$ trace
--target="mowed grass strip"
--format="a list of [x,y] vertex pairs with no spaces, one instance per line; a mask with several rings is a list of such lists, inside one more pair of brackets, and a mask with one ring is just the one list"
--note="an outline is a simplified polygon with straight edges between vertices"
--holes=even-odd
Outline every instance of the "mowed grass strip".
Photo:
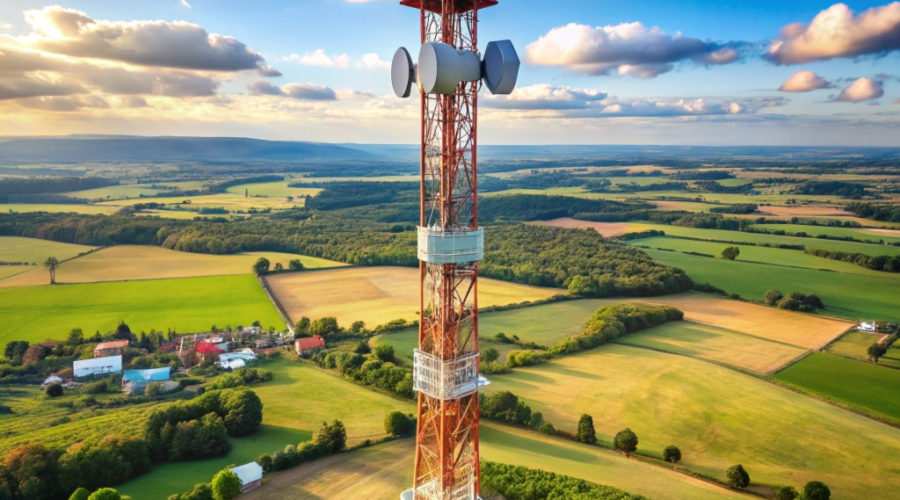
[[897,390],[900,385],[900,370],[886,369],[872,364],[824,353],[813,354],[779,372],[775,378],[818,395],[867,410],[877,415],[900,421],[900,400],[897,396]]
[[[856,321],[861,318],[900,321],[900,310],[896,306],[900,301],[900,283],[895,276],[869,276],[828,272],[815,270],[783,267],[737,261],[728,261],[655,250],[645,250],[655,261],[683,269],[696,283],[708,283],[745,298],[761,301],[769,290],[778,290],[785,294],[796,292],[819,294],[826,307],[822,314]],[[774,324],[775,329],[781,329],[782,325]]]
[[574,433],[581,413],[592,414],[599,439],[608,445],[618,431],[629,426],[640,439],[638,450],[659,457],[666,446],[673,444],[682,449],[682,466],[724,480],[726,468],[741,462],[756,483],[802,485],[813,479],[827,483],[836,499],[888,499],[894,496],[898,465],[883,458],[900,454],[900,430],[733,370],[687,357],[616,344],[566,357],[535,367],[519,369],[508,375],[493,375],[486,391],[510,390],[557,427]]
[[[63,263],[57,271],[56,278],[58,283],[85,283],[111,281],[159,279],[190,277],[244,274],[252,274],[252,265],[261,257],[269,258],[272,268],[280,262],[286,270],[291,259],[299,259],[308,268],[341,267],[345,264],[308,256],[270,252],[259,252],[230,255],[214,255],[183,252],[152,246],[121,245],[103,249],[88,255]],[[48,273],[42,268],[0,282],[0,287],[43,285],[49,283]]]
[[[262,454],[283,451],[286,446],[310,440],[323,421],[341,420],[346,428],[350,446],[368,438],[384,437],[383,421],[385,414],[397,410],[412,414],[416,409],[412,402],[403,401],[370,391],[310,365],[287,360],[261,365],[265,369],[274,371],[273,381],[251,386],[263,402],[263,425],[257,433],[246,438],[232,439],[233,449],[226,457],[197,461],[162,464],[154,467],[152,472],[127,483],[118,489],[123,494],[129,495],[136,500],[156,500],[166,498],[172,494],[191,490],[195,484],[210,481],[214,474],[231,464],[241,465],[253,461]],[[395,492],[392,498],[398,496],[400,492]]]
[[[400,318],[417,320],[420,301],[419,270],[415,268],[387,267],[357,267],[359,268],[334,269],[305,273],[296,273],[272,276],[268,278],[269,283],[280,302],[294,321],[303,316],[314,318],[333,316],[343,325],[349,326],[352,322],[361,320],[371,327]],[[501,305],[541,299],[566,292],[560,289],[540,288],[482,278],[478,281],[479,307]]]
[[760,373],[770,373],[804,354],[806,350],[798,347],[770,341],[720,328],[685,321],[665,324],[658,327],[628,335],[618,340],[622,344],[653,349],[717,362],[750,370]]
[[173,329],[180,333],[208,331],[211,325],[248,325],[258,319],[265,327],[274,326],[279,329],[285,327],[278,314],[253,275],[238,275],[164,280],[28,287],[0,289],[0,313],[4,326],[0,334],[0,345],[12,340],[40,341],[50,338],[63,339],[72,328],[80,327],[88,334],[113,330],[119,322],[125,321],[134,332]]

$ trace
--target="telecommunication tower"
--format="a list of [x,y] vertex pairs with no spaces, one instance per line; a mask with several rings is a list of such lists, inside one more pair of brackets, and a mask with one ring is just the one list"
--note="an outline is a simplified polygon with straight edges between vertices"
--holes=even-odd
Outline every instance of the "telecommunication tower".
[[420,10],[421,48],[416,65],[405,48],[398,49],[392,61],[392,85],[397,96],[407,98],[416,83],[421,99],[421,211],[418,244],[421,283],[419,347],[414,351],[414,387],[418,394],[414,487],[401,495],[401,500],[477,500],[480,489],[478,388],[488,382],[479,375],[478,310],[477,300],[478,264],[484,253],[484,233],[477,223],[477,122],[478,94],[483,82],[493,94],[509,94],[515,88],[520,62],[512,43],[507,40],[488,43],[483,58],[478,51],[478,14],[481,9],[497,5],[498,0],[402,0],[400,4]]

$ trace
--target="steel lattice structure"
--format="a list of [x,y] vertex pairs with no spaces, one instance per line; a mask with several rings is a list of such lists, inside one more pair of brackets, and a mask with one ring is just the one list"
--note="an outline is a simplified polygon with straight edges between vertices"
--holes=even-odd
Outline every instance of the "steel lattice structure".
[[[478,311],[477,296],[479,255],[468,262],[440,262],[424,259],[420,262],[421,291],[419,348],[416,354],[416,383],[418,392],[418,419],[414,485],[411,496],[417,500],[475,500],[479,493]],[[477,216],[477,110],[480,81],[460,83],[454,95],[429,95],[421,92],[421,206],[420,259],[423,251],[423,238],[457,238],[452,245],[459,246],[460,235],[480,235]],[[421,43],[440,42],[462,50],[478,51],[477,25],[479,9],[497,4],[496,0],[404,0],[401,4],[420,9]]]

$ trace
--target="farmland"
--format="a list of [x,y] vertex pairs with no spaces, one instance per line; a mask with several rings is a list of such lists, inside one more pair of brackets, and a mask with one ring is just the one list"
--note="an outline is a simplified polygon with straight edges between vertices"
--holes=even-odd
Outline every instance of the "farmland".
[[[272,276],[268,280],[275,294],[292,319],[297,320],[303,316],[314,318],[334,315],[343,326],[358,320],[364,321],[371,327],[399,318],[410,320],[417,319],[419,298],[419,270],[412,268],[384,267],[325,270],[308,273],[297,273]],[[533,287],[487,279],[479,279],[479,303],[481,307],[530,301],[548,297],[565,291],[554,289]]]
[[603,193],[592,193],[581,188],[555,187],[547,189],[513,189],[484,194],[487,196],[501,196],[511,194],[565,195],[591,199],[604,199],[626,201],[626,200],[643,199],[651,200],[659,198],[687,198],[712,203],[728,204],[751,203],[783,204],[792,199],[821,203],[828,203],[836,201],[840,198],[835,196],[783,194],[765,194],[754,196],[739,194],[711,193],[686,193],[682,191],[646,191],[630,193],[611,192]]
[[599,439],[608,445],[616,432],[628,426],[640,437],[639,449],[657,456],[666,445],[675,444],[683,451],[682,466],[723,479],[725,468],[741,462],[758,484],[802,484],[815,478],[827,482],[836,498],[883,498],[895,474],[895,466],[878,458],[900,453],[900,429],[892,428],[735,371],[692,358],[622,345],[608,345],[587,353],[565,357],[537,367],[519,369],[508,375],[493,375],[487,391],[510,390],[557,427],[573,432],[580,414],[592,414]]
[[[107,248],[64,263],[57,269],[56,278],[59,283],[85,283],[109,281],[144,280],[223,275],[250,274],[252,265],[260,256],[269,259],[273,267],[277,262],[287,268],[290,260],[298,259],[309,269],[346,266],[344,264],[307,256],[269,252],[259,252],[231,255],[202,255],[165,249],[160,247],[122,245]],[[0,288],[7,287],[43,285],[48,283],[48,274],[42,267],[6,280],[0,280]]]
[[0,206],[1,211],[13,213],[23,213],[40,212],[55,213],[102,214],[113,214],[119,209],[115,206],[101,205],[69,204],[4,204]]
[[900,421],[900,401],[896,396],[896,389],[900,383],[900,370],[888,369],[871,364],[824,353],[813,353],[812,355],[778,373],[777,379],[821,396],[843,403],[862,408],[877,415]]
[[[197,210],[204,208],[223,208],[232,212],[247,211],[253,208],[261,210],[266,208],[273,209],[287,209],[296,206],[302,206],[304,202],[303,198],[288,201],[286,197],[273,197],[255,196],[245,197],[243,193],[239,194],[233,193],[222,193],[189,197],[162,197],[107,201],[100,203],[96,206],[107,207],[120,207],[129,206],[139,203],[157,203],[164,204],[169,208],[177,206],[186,210],[190,209]],[[294,190],[296,196],[314,195],[319,190],[301,188]]]
[[297,180],[292,179],[290,180],[270,183],[248,184],[240,185],[231,187],[226,190],[227,193],[236,194],[243,196],[245,192],[252,198],[260,197],[271,198],[284,198],[291,196],[295,198],[299,198],[307,196],[314,196],[323,190],[322,189],[312,188],[298,188],[290,187],[287,185]]
[[0,262],[27,262],[41,265],[45,259],[52,256],[62,261],[76,256],[81,253],[89,251],[94,247],[29,238],[13,237],[0,237]]
[[804,232],[812,236],[825,235],[837,238],[851,238],[864,241],[869,240],[874,242],[883,241],[887,243],[900,243],[900,234],[897,230],[885,229],[861,228],[852,228],[804,225],[788,224],[755,224],[754,228],[765,229],[771,231],[781,230],[789,234],[793,234]]
[[214,324],[248,325],[257,319],[267,327],[271,325],[281,328],[283,324],[274,308],[252,275],[143,281],[11,288],[0,289],[0,314],[4,319],[5,326],[0,337],[0,343],[16,340],[41,341],[48,338],[64,338],[71,328],[80,327],[87,333],[112,331],[119,322],[124,321],[135,331],[155,329],[165,331],[170,328],[182,333],[206,331]]
[[[850,332],[839,340],[828,347],[827,352],[864,361],[868,360],[867,348],[874,343],[882,339],[887,336],[883,334],[873,334],[862,332]],[[887,354],[879,359],[878,365],[900,368],[900,348],[895,345]]]

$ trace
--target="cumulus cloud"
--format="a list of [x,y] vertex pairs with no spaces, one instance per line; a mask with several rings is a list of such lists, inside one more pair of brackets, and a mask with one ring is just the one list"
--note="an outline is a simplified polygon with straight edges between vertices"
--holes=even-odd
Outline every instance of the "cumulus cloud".
[[25,18],[34,32],[20,41],[32,49],[74,57],[106,60],[127,63],[132,65],[208,71],[229,71],[254,70],[266,76],[279,76],[279,72],[267,64],[264,57],[233,37],[209,33],[198,25],[186,22],[136,21],[131,22],[96,20],[77,10],[53,6],[38,10],[25,11]]
[[320,86],[308,83],[293,83],[278,87],[266,81],[257,81],[248,85],[247,89],[251,95],[262,95],[288,97],[299,100],[310,101],[332,101],[337,100],[337,93],[331,88],[324,86]]
[[92,95],[87,95],[83,96],[49,97],[39,97],[20,101],[20,104],[28,108],[37,109],[46,111],[65,112],[70,112],[79,110],[85,108],[108,109],[110,105],[104,98]]
[[781,86],[778,90],[785,92],[807,92],[820,89],[831,88],[832,84],[812,71],[799,71],[793,75],[785,82]]
[[754,114],[764,109],[784,105],[787,101],[782,98],[699,99],[635,99],[613,96],[601,91],[552,86],[547,84],[540,84],[518,89],[508,96],[488,96],[480,101],[486,108],[510,110],[554,112],[563,117],[570,118],[641,117],[668,117]]
[[306,53],[302,56],[295,54],[284,57],[284,61],[293,61],[305,65],[325,67],[332,67],[344,69],[348,67],[350,60],[349,56],[345,54],[332,56],[328,56],[323,49],[319,49],[311,53]]
[[381,60],[377,53],[372,53],[370,54],[365,54],[361,60],[356,65],[356,69],[379,70],[390,69],[392,62]]
[[192,6],[185,0],[180,0],[180,4],[185,7],[189,9],[192,9]]
[[819,13],[809,24],[795,23],[784,27],[781,34],[769,47],[767,58],[775,64],[784,65],[800,64],[813,61],[837,58],[850,58],[873,54],[881,54],[900,49],[900,2],[894,2],[884,6],[871,8],[857,15],[845,4],[838,3]]
[[672,70],[675,64],[684,61],[714,65],[727,64],[740,59],[736,46],[716,44],[685,36],[680,33],[670,35],[656,27],[649,28],[638,22],[610,26],[596,27],[575,23],[555,28],[526,47],[526,56],[529,63],[537,65],[564,66],[576,72],[593,75],[619,74],[645,78],[650,78]]
[[883,84],[879,81],[864,77],[858,79],[843,90],[834,100],[836,102],[851,102],[855,103],[879,98],[884,95]]

